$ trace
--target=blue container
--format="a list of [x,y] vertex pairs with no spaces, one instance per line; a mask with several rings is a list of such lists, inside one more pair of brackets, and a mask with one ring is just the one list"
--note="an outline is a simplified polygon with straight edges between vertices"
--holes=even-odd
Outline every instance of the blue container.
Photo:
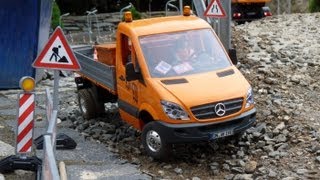
[[51,15],[52,0],[8,0],[0,1],[0,24],[1,22],[0,31],[0,89],[4,89],[19,88],[19,80],[24,76],[35,76],[35,69],[31,66],[36,57],[38,52],[38,48],[41,48],[47,40],[49,32]]

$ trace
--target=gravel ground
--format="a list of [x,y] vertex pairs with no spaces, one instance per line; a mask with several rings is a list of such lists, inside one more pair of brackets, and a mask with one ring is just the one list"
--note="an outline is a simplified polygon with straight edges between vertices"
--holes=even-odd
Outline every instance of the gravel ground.
[[[61,109],[59,116],[60,120],[66,121],[70,128],[77,130],[89,141],[95,141],[103,144],[111,151],[118,154],[120,158],[127,162],[140,166],[140,170],[156,179],[190,179],[194,180],[205,179],[280,179],[284,180],[301,179],[318,179],[320,175],[320,111],[320,85],[319,81],[320,75],[319,67],[320,63],[320,37],[318,33],[320,29],[320,14],[297,14],[276,16],[233,27],[233,44],[237,49],[239,61],[239,68],[250,82],[254,89],[257,111],[257,123],[237,139],[228,138],[212,143],[178,145],[174,146],[174,152],[167,162],[156,161],[145,155],[140,143],[140,133],[121,121],[117,113],[116,104],[106,104],[108,112],[102,117],[89,120],[85,120],[81,117],[77,107],[76,95],[72,77],[64,78],[60,91]],[[1,140],[11,144],[10,137],[5,129],[0,127]],[[0,120],[5,120],[6,116],[2,114]],[[50,83],[49,79],[40,84]],[[38,105],[43,109],[44,105]]]

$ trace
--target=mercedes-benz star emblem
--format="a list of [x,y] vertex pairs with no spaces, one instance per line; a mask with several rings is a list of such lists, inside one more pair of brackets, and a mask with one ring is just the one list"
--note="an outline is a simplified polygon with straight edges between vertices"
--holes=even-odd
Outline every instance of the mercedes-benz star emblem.
[[219,116],[223,116],[225,113],[226,112],[226,108],[224,104],[223,103],[219,103],[215,105],[215,113]]

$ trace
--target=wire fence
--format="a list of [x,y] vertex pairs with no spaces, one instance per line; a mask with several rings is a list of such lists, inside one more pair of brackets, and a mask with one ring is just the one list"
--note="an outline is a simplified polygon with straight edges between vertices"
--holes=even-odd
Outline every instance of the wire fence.
[[115,41],[115,33],[116,25],[119,21],[119,18],[118,18],[112,14],[106,15],[99,15],[95,14],[95,11],[91,12],[88,11],[88,15],[84,16],[80,16],[66,17],[62,19],[63,29],[66,37],[70,45],[91,44],[99,44],[109,42]]

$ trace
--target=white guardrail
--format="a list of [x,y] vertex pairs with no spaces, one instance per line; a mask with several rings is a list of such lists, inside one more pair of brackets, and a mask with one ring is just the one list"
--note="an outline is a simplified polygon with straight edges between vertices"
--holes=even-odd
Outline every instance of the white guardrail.
[[44,180],[60,180],[60,177],[55,157],[55,152],[56,132],[57,117],[58,111],[56,110],[52,110],[53,105],[52,102],[52,97],[48,88],[46,90],[46,108],[48,124],[48,128],[46,132],[43,136],[43,149],[42,170],[42,175],[41,179]]

